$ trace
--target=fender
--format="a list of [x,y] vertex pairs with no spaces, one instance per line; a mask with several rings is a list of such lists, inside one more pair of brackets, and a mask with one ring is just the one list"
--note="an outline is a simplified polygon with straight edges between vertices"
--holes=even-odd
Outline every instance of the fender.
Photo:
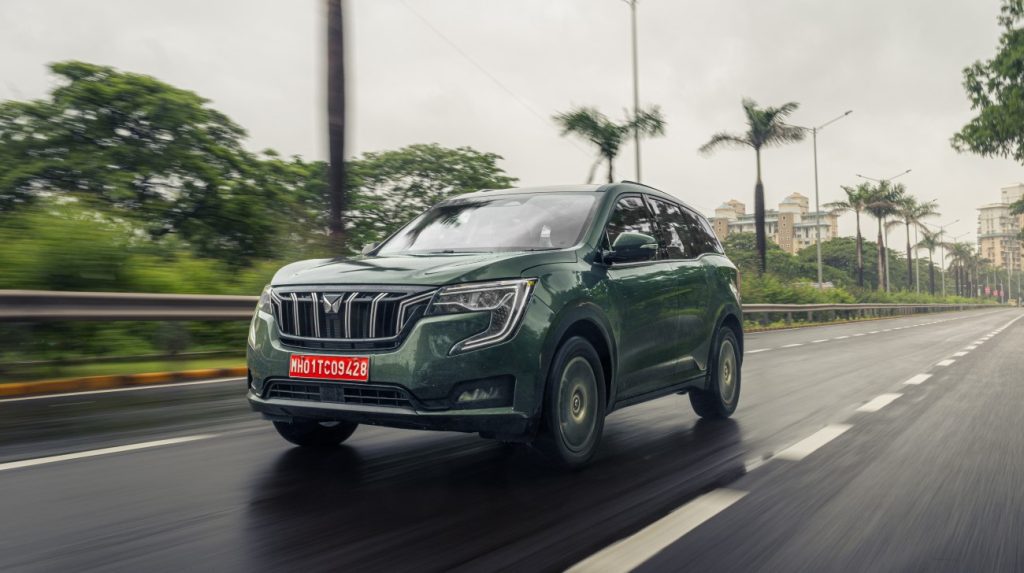
[[612,328],[602,308],[593,302],[585,300],[574,300],[563,307],[557,314],[551,326],[545,339],[541,361],[544,384],[546,384],[551,363],[559,342],[574,324],[581,322],[587,322],[594,326],[601,335],[608,350],[609,372],[606,376],[609,389],[607,404],[613,403],[616,391],[615,376],[617,369],[617,358],[618,350],[616,341],[612,334]]

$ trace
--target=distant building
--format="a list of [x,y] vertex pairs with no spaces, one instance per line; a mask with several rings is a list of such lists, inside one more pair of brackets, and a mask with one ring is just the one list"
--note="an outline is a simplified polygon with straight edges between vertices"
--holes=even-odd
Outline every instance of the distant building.
[[1010,205],[1024,197],[1024,182],[1001,188],[1001,202],[989,204],[979,207],[978,228],[978,253],[998,268],[1020,269],[1021,261],[1021,243],[1019,234],[1024,225],[1024,215],[1014,216],[1010,214]]
[[[826,241],[838,236],[838,216],[829,212],[809,212],[809,199],[798,193],[793,193],[784,199],[777,210],[765,210],[765,231],[767,236],[778,244],[783,250],[794,254],[804,248],[815,244],[816,228],[820,228],[821,240]],[[720,240],[724,240],[731,233],[755,233],[754,214],[746,214],[746,207],[742,202],[732,199],[718,207],[711,221]]]

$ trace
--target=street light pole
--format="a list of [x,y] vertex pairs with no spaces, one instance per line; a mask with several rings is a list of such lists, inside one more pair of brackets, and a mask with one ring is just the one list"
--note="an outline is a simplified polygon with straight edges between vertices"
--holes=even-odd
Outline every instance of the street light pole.
[[[882,237],[882,245],[879,253],[882,258],[882,262],[884,265],[884,276],[879,276],[880,286],[884,281],[884,287],[887,293],[891,291],[889,277],[890,271],[887,244],[888,229],[885,229],[883,224],[884,234]],[[881,185],[887,183],[911,172],[910,168],[898,174],[887,178],[879,179],[865,176],[861,174],[854,174],[860,178],[876,182]]]
[[[637,15],[636,10],[637,0],[623,0],[629,3],[631,14],[632,56],[633,96],[634,120],[638,117],[639,111],[638,63]],[[641,152],[639,132],[639,125],[634,122],[635,163],[636,177],[637,182],[642,182],[641,167]]]
[[853,110],[849,110],[841,115],[818,126],[809,128],[800,126],[792,126],[807,131],[811,131],[812,135],[814,174],[815,200],[815,235],[817,262],[817,279],[819,291],[823,289],[823,267],[821,243],[821,218],[818,167],[817,138],[817,132],[829,125],[851,114]]

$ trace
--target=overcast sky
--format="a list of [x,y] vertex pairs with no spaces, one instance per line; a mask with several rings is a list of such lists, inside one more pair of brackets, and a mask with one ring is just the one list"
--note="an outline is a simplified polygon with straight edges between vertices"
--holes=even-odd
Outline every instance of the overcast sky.
[[[644,180],[708,212],[731,197],[752,205],[754,161],[751,151],[724,150],[709,158],[696,150],[714,131],[743,129],[740,99],[748,95],[763,104],[801,103],[793,122],[816,125],[852,108],[854,114],[819,133],[819,150],[822,203],[841,198],[840,184],[856,184],[855,172],[881,178],[913,168],[902,180],[917,197],[939,200],[944,222],[961,219],[950,231],[973,241],[979,204],[998,201],[1000,186],[1024,180],[1024,170],[1013,162],[955,154],[947,141],[972,116],[960,82],[962,67],[995,51],[999,0],[719,0],[713,1],[639,0],[641,102],[661,105],[668,122],[668,136],[644,144]],[[577,104],[593,105],[618,118],[631,104],[628,6],[621,0],[351,0],[347,2],[349,23],[351,120],[350,149],[355,153],[425,142],[471,147],[503,155],[503,167],[525,185],[583,182],[594,154],[586,144],[561,138],[549,116]],[[44,67],[49,62],[78,59],[144,73],[199,93],[250,131],[249,147],[324,159],[324,2],[316,0],[2,0],[0,12],[0,99],[41,98],[53,84]],[[809,142],[766,151],[764,175],[769,206],[795,191],[813,198],[812,148]],[[631,145],[617,161],[617,178],[634,178]],[[852,218],[843,218],[841,233],[853,234]]]

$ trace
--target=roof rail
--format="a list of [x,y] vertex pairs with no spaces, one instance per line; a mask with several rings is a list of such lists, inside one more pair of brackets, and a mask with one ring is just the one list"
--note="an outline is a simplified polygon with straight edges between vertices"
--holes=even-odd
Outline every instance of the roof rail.
[[620,183],[627,183],[636,185],[644,187],[658,191],[662,191],[661,190],[649,185],[641,183],[636,181],[628,180],[621,180]]

